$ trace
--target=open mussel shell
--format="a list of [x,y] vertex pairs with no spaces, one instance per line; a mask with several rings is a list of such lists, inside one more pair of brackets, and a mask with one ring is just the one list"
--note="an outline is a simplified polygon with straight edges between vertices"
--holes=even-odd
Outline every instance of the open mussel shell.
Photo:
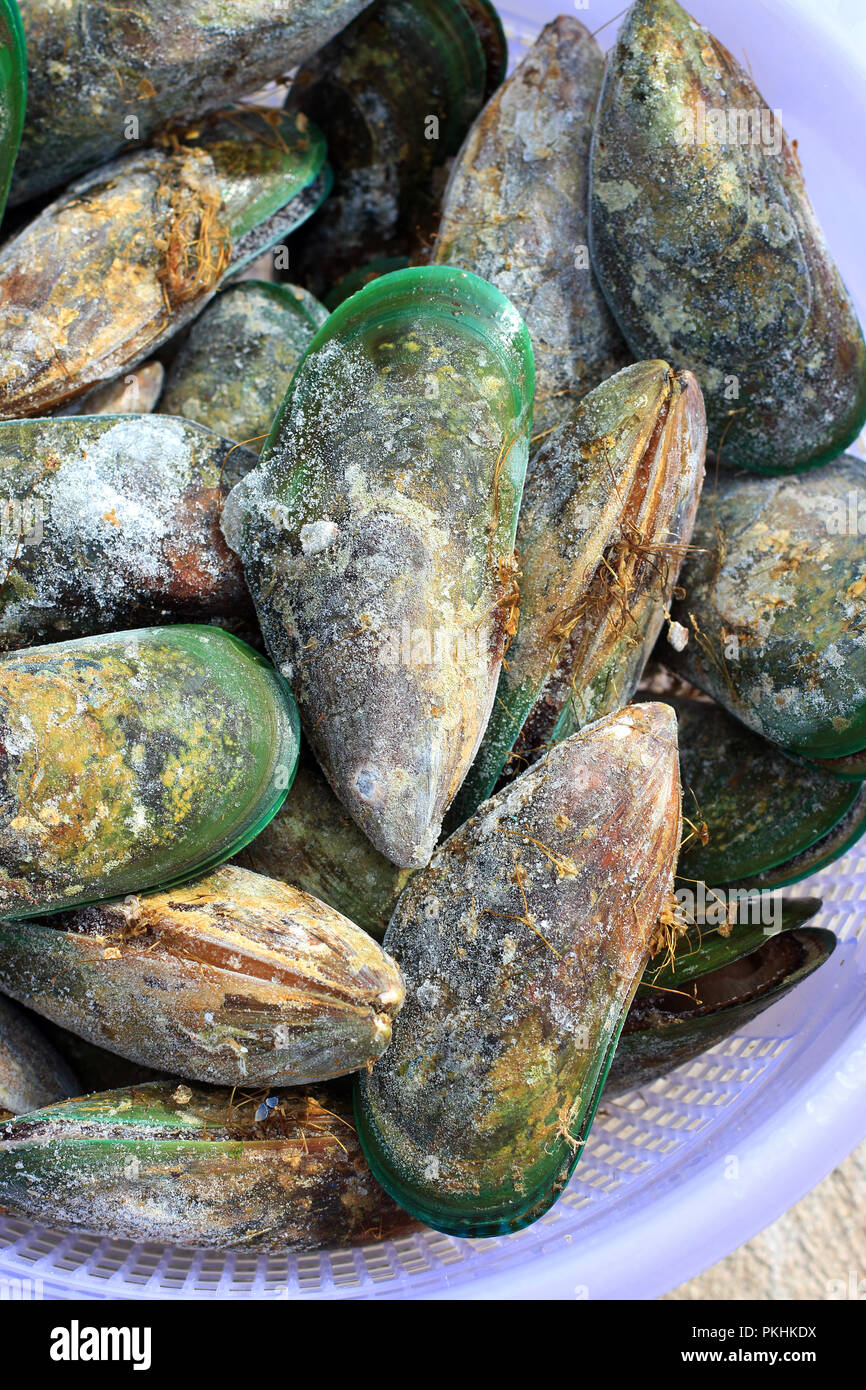
[[0,1120],[37,1109],[79,1094],[81,1089],[78,1081],[64,1058],[43,1034],[31,1016],[5,997],[0,996]]
[[826,759],[814,759],[815,765],[832,775],[846,781],[856,781],[861,782],[866,780],[866,748],[860,752],[838,758]]
[[448,827],[457,827],[493,789],[505,766],[515,773],[542,755],[546,747],[624,705],[631,699],[663,622],[692,530],[704,473],[705,424],[700,392],[691,373],[676,374],[663,361],[628,366],[588,394],[537,452],[527,476],[517,533],[520,603],[519,623],[499,679],[496,699],[480,750],[449,815]]
[[693,547],[679,580],[686,596],[674,606],[674,617],[691,631],[689,641],[680,654],[665,649],[662,659],[724,706],[741,721],[785,749],[812,758],[833,758],[866,751],[866,574],[861,533],[850,522],[850,498],[866,495],[866,463],[848,455],[794,477],[762,478],[727,474],[703,494],[692,539]]
[[258,455],[299,361],[328,314],[324,307],[300,287],[249,280],[224,289],[193,324],[186,340],[170,366],[161,403],[161,411],[194,420],[225,437],[243,443]]
[[284,1092],[197,1088],[172,1080],[110,1091],[51,1107],[0,1125],[0,1204],[41,1222],[80,1226],[119,1238],[203,1247],[301,1250],[384,1239],[410,1229],[412,1221],[375,1182],[363,1159],[352,1122],[351,1102],[339,1086]]
[[376,850],[334,794],[311,754],[303,750],[291,794],[274,818],[234,861],[244,867],[277,878],[317,897],[361,927],[378,940],[382,939],[399,897],[412,872],[398,868]]
[[590,235],[593,266],[629,346],[637,358],[659,356],[695,371],[706,399],[710,446],[732,464],[770,473],[793,471],[831,459],[855,439],[866,417],[866,345],[852,303],[830,256],[808,200],[796,151],[746,72],[720,43],[673,0],[639,0],[630,8],[610,55],[594,131],[591,168]]
[[289,690],[273,669],[245,644],[214,627],[181,625],[137,630],[25,649],[0,657],[0,734],[3,750],[0,838],[0,919],[30,917],[179,883],[220,864],[247,844],[271,818],[287,796],[297,761],[299,737],[297,712]]
[[509,297],[524,317],[532,339],[537,367],[533,432],[540,436],[565,417],[584,394],[631,359],[589,264],[586,202],[592,119],[604,71],[604,57],[596,41],[576,19],[563,15],[549,24],[503,86],[481,112],[461,148],[445,191],[434,257],[437,263],[456,265],[482,275]]
[[270,655],[295,691],[307,737],[335,792],[376,848],[400,867],[416,867],[429,859],[445,813],[473,759],[491,708],[508,628],[516,601],[512,548],[527,457],[533,383],[531,346],[520,316],[499,292],[470,273],[427,266],[386,275],[339,306],[318,333],[296,373],[257,468],[234,489],[224,509],[223,526],[229,544],[240,554]]
[[292,249],[292,273],[321,298],[344,275],[376,257],[412,254],[435,229],[438,206],[437,174],[456,152],[484,101],[489,69],[471,12],[477,17],[489,8],[473,0],[378,0],[298,71],[291,87],[287,107],[312,118],[325,133],[334,174],[334,191],[305,234],[295,239]]
[[361,1142],[373,1172],[397,1201],[438,1230],[464,1236],[496,1235],[521,1228],[549,1208],[569,1178],[588,1132],[621,1023],[646,962],[655,921],[671,882],[681,826],[674,712],[664,705],[646,705],[610,716],[559,745],[455,833],[405,889],[386,935],[386,949],[395,955],[406,978],[407,1000],[394,1025],[391,1048],[357,1084],[356,1111]]
[[[797,870],[798,855],[817,845],[846,820],[861,792],[857,784],[843,782],[807,763],[786,757],[779,749],[731,717],[722,707],[701,700],[672,700],[677,715],[685,816],[694,828],[686,835],[677,870],[681,878],[716,885],[738,882],[762,882],[765,871],[773,871],[766,885],[781,886],[795,881],[810,871]],[[850,833],[844,834],[843,843],[850,843]]]
[[[751,874],[738,882],[754,888],[777,889],[799,881],[819,871],[843,856],[856,845],[866,831],[866,790],[858,784],[854,789],[855,797],[845,815],[822,837],[790,859],[758,874]],[[839,783],[851,787],[850,783]]]
[[0,219],[2,219],[23,130],[27,100],[27,52],[20,12],[15,0],[0,0]]
[[6,524],[0,530],[0,561],[4,578],[0,592],[0,642],[6,648],[135,627],[171,619],[206,619],[251,611],[240,563],[227,547],[220,528],[221,507],[230,487],[255,463],[254,456],[196,424],[162,415],[125,415],[0,422],[0,489],[6,501]]
[[47,414],[60,409],[91,388],[109,382],[150,355],[202,309],[225,278],[308,217],[328,191],[324,138],[308,121],[273,112],[242,111],[220,115],[163,147],[125,156],[76,183],[0,249],[0,419]]
[[366,932],[320,901],[288,885],[235,866],[224,866],[206,877],[165,892],[86,908],[44,922],[0,922],[0,987],[18,1001],[93,1042],[149,1067],[205,1082],[286,1086],[342,1076],[376,1060],[390,1041],[392,1020],[404,997],[399,969]]
[[145,141],[166,122],[198,119],[202,113],[244,97],[295,67],[359,13],[365,0],[221,0],[218,10],[206,10],[195,0],[176,0],[168,7],[159,0],[142,0],[129,8],[71,0],[59,7],[54,0],[21,0],[29,51],[30,85],[26,130],[11,197],[18,202],[64,184],[111,158],[134,141]]
[[604,1099],[648,1084],[730,1036],[791,991],[829,958],[837,944],[834,934],[823,929],[798,927],[768,936],[755,949],[692,979],[685,992],[673,986],[664,991],[640,990],[629,1011],[605,1085]]

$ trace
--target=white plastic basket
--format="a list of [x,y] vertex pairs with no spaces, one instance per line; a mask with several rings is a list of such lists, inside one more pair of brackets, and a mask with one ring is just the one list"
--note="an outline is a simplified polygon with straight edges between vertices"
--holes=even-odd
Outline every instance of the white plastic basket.
[[[109,1240],[94,1234],[50,1231],[20,1219],[0,1218],[0,1276],[22,1296],[116,1298],[647,1298],[659,1295],[718,1260],[780,1215],[845,1157],[866,1132],[866,842],[842,861],[787,893],[825,898],[817,923],[834,931],[841,943],[828,963],[745,1030],[667,1077],[616,1102],[603,1102],[571,1185],[555,1208],[534,1226],[511,1237],[465,1242],[430,1232],[352,1250],[262,1256]],[[796,137],[812,197],[836,258],[862,313],[866,301],[866,270],[858,254],[864,222],[864,172],[858,165],[866,121],[866,15],[861,0],[788,0],[692,0],[691,11],[748,63],[769,105],[781,107],[787,130]],[[569,7],[563,2],[513,5],[502,9],[514,60],[546,20]],[[598,30],[622,10],[622,0],[592,0],[573,9],[590,30]],[[618,27],[613,22],[598,33],[608,46]]]

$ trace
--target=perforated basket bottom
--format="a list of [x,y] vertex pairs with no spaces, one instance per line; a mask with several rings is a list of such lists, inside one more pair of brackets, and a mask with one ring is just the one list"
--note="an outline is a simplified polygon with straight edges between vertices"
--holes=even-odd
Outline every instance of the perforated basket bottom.
[[[14,1217],[0,1218],[0,1274],[9,1296],[124,1298],[419,1296],[487,1293],[518,1275],[531,1293],[534,1267],[548,1279],[555,1266],[560,1291],[571,1297],[600,1296],[613,1272],[600,1281],[597,1265],[614,1233],[619,1246],[629,1224],[683,1184],[727,1173],[732,1201],[747,1194],[738,1184],[741,1165],[749,1167],[749,1131],[775,1112],[847,1039],[848,1084],[853,1093],[866,1075],[866,1042],[852,1060],[850,1041],[860,1027],[866,1036],[866,991],[862,990],[866,936],[857,937],[866,911],[866,854],[854,855],[788,892],[798,897],[820,892],[825,904],[815,922],[834,931],[841,942],[835,954],[815,975],[744,1031],[644,1089],[602,1105],[572,1182],[555,1208],[534,1226],[513,1236],[487,1241],[462,1241],[425,1230],[397,1241],[355,1249],[279,1255],[206,1251],[108,1239],[95,1234],[49,1230]],[[779,1164],[797,1136],[780,1121],[777,1143]],[[785,1186],[778,1171],[772,1181],[766,1173],[767,1221],[773,1216],[774,1191]],[[653,1251],[643,1248],[634,1252],[652,1283]],[[803,1191],[819,1176],[803,1167]]]

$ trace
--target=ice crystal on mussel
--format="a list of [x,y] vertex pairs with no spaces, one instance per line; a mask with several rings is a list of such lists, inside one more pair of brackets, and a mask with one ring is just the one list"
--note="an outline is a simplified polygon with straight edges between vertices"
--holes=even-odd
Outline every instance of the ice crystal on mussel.
[[663,971],[650,966],[629,1010],[607,1078],[603,1098],[613,1098],[626,1091],[650,1083],[733,1034],[788,993],[829,958],[837,942],[830,931],[802,926],[820,908],[820,901],[806,899],[783,904],[779,932],[770,935],[765,927],[735,926],[729,937],[708,936],[706,927],[683,942],[684,962]]
[[416,253],[435,228],[445,162],[455,154],[486,97],[488,76],[498,81],[503,72],[505,43],[496,13],[486,0],[378,0],[298,71],[286,105],[312,118],[325,133],[335,177],[333,194],[293,247],[292,271],[320,297],[345,274],[373,258]]
[[254,281],[242,282],[221,292],[191,327],[188,338],[169,369],[161,405],[163,412],[195,420],[229,439],[237,440],[259,453],[301,357],[328,314],[324,307],[300,287]]
[[14,0],[0,0],[0,219],[2,219],[23,128],[27,98],[27,58],[24,35],[18,6]]
[[235,866],[224,866],[201,880],[164,892],[86,908],[45,921],[0,923],[0,989],[59,1024],[146,1066],[201,1081],[282,1086],[318,1081],[352,1072],[378,1058],[390,1040],[392,1019],[404,999],[399,969],[366,932],[317,899],[283,883]]
[[28,917],[178,883],[214,867],[246,845],[282,804],[294,774],[298,749],[298,716],[289,690],[268,664],[244,644],[214,627],[180,626],[143,629],[30,648],[0,657],[0,806],[0,919]]
[[87,0],[20,0],[29,49],[30,85],[26,128],[12,195],[18,202],[66,182],[107,160],[132,141],[144,140],[169,120],[191,120],[212,109],[238,99],[288,72],[359,14],[366,0],[224,0],[209,9],[195,0],[139,0],[131,7],[94,4]]
[[691,373],[676,374],[662,361],[629,366],[589,393],[539,449],[528,474],[517,532],[520,600],[519,625],[500,676],[496,699],[480,751],[448,818],[449,827],[458,826],[493,789],[507,759],[513,773],[578,728],[629,703],[669,605],[692,529],[704,472],[705,424],[701,394]]
[[562,15],[548,25],[507,82],[482,111],[464,143],[445,192],[435,257],[438,263],[462,266],[495,284],[521,311],[532,338],[537,368],[533,431],[541,435],[566,415],[582,395],[626,363],[630,357],[589,264],[587,218],[588,165],[593,114],[603,76],[604,58],[595,40],[577,20]]
[[249,599],[239,561],[227,547],[220,528],[220,508],[230,486],[255,464],[255,457],[196,424],[163,416],[130,415],[0,422],[0,491],[6,500],[6,524],[0,532],[0,642],[5,648],[150,624],[169,618],[201,619],[250,611]]
[[62,1056],[42,1033],[30,1015],[9,1000],[0,995],[0,1121],[10,1116],[35,1110],[80,1093],[79,1084]]
[[328,188],[324,139],[311,123],[272,112],[243,110],[218,116],[160,148],[127,155],[78,182],[0,249],[0,418],[48,414],[145,359],[204,307],[224,279],[309,216]]
[[673,0],[640,0],[630,8],[610,57],[598,108],[591,167],[590,235],[593,266],[628,343],[637,357],[661,356],[696,373],[706,399],[711,447],[732,463],[761,471],[790,472],[834,457],[855,438],[866,416],[866,345],[852,305],[811,210],[796,150],[748,75],[722,45]]
[[398,899],[409,878],[410,870],[400,869],[378,852],[342,806],[312,756],[303,750],[290,797],[271,822],[234,861],[254,871],[280,879],[310,893],[345,915],[377,939],[381,941]]
[[533,385],[531,346],[521,318],[501,293],[471,274],[438,266],[385,275],[341,305],[320,330],[299,367],[258,465],[231,493],[222,517],[226,538],[241,557],[271,657],[294,688],[308,740],[338,796],[378,850],[403,868],[428,861],[445,812],[472,761],[491,708],[505,641],[515,621],[514,533],[526,463]]
[[816,767],[791,758],[710,702],[677,700],[678,733],[685,812],[693,827],[684,840],[678,871],[688,880],[720,885],[742,881],[756,882],[766,872],[774,869],[774,884],[781,886],[805,876],[796,866],[797,857],[824,839],[850,812],[859,796],[859,785],[839,780]]
[[106,1092],[52,1107],[0,1125],[0,1203],[42,1222],[76,1225],[120,1238],[219,1248],[306,1249],[384,1239],[412,1228],[412,1221],[375,1182],[360,1151],[348,1098],[338,1085],[286,1092],[203,1089],[170,1080]]
[[866,463],[852,456],[792,477],[762,478],[727,475],[703,495],[693,536],[693,548],[680,577],[686,597],[675,606],[674,616],[691,630],[691,639],[680,654],[665,650],[663,659],[753,729],[784,748],[809,757],[840,757],[866,750],[866,562],[861,534],[852,518],[866,490]]
[[642,705],[614,714],[571,737],[489,802],[439,849],[428,867],[412,880],[401,899],[384,940],[405,973],[408,999],[394,1026],[391,1048],[358,1084],[356,1107],[362,1143],[374,1174],[406,1209],[440,1230],[467,1236],[495,1235],[519,1228],[546,1211],[566,1185],[589,1129],[619,1030],[648,956],[650,938],[671,883],[680,832],[680,801],[675,716],[667,705]]

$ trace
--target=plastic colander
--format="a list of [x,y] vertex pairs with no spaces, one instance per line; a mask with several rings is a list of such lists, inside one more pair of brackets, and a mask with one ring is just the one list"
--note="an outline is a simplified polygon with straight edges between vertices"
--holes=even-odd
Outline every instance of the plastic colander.
[[[302,1254],[259,1255],[144,1244],[42,1228],[20,1219],[0,1217],[0,1288],[9,1296],[117,1298],[650,1298],[661,1294],[720,1259],[780,1215],[842,1160],[866,1134],[866,936],[862,929],[866,899],[866,840],[860,850],[787,892],[795,896],[820,895],[825,905],[815,923],[833,930],[841,943],[827,964],[743,1031],[660,1081],[601,1107],[571,1185],[554,1209],[534,1226],[510,1237],[467,1242],[427,1231],[369,1247]],[[811,195],[839,266],[864,316],[866,267],[858,254],[863,236],[862,132],[866,127],[866,9],[859,0],[693,0],[690,9],[750,68],[769,105],[781,108],[786,129],[796,138]],[[509,5],[502,10],[514,62],[548,19],[570,7],[562,3]],[[572,10],[609,47],[623,6],[615,0],[592,0]]]

